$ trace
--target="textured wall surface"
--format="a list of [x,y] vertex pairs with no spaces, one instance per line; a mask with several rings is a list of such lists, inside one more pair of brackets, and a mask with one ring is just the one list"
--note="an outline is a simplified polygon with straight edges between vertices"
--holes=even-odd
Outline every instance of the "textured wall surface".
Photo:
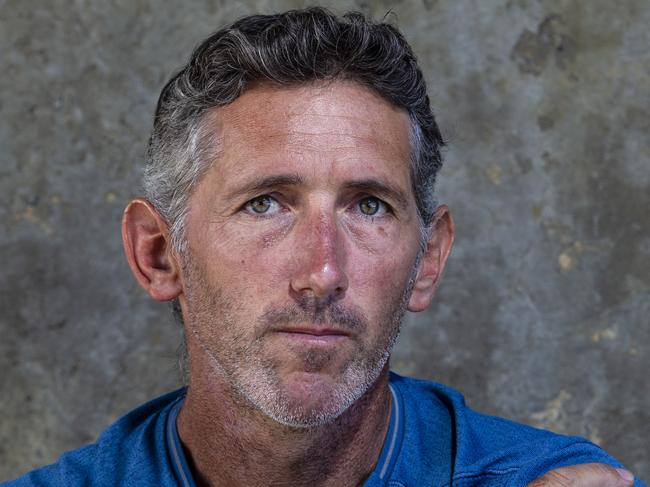
[[[450,146],[439,184],[441,199],[450,205],[457,222],[458,240],[436,302],[427,313],[409,316],[392,364],[397,371],[445,382],[463,391],[472,407],[557,431],[587,436],[650,481],[650,147],[650,5],[646,0],[538,1],[392,1],[336,3],[339,12],[349,6],[381,17],[388,11],[413,44],[429,82],[433,105]],[[115,418],[142,402],[179,384],[175,355],[180,333],[164,305],[156,305],[136,286],[122,256],[119,226],[122,208],[138,191],[145,145],[158,92],[171,73],[185,61],[192,47],[207,34],[239,16],[306,5],[297,1],[219,1],[155,2],[151,0],[75,1],[0,0],[0,418],[0,480],[56,459],[61,452],[90,441]]]

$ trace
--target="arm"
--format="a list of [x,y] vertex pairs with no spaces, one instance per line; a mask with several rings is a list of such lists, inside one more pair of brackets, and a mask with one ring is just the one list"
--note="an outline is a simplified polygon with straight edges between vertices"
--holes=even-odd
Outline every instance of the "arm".
[[585,464],[559,468],[548,472],[528,485],[528,487],[631,487],[634,483],[634,477],[629,471],[612,467],[604,464],[596,463]]

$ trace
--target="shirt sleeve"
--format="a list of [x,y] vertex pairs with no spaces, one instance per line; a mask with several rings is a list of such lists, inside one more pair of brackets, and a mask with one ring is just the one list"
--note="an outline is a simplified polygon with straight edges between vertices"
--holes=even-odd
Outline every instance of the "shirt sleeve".
[[[505,485],[509,487],[521,487],[526,485],[550,471],[562,467],[590,463],[603,463],[618,468],[623,468],[622,464],[598,446],[585,440],[579,440],[562,446],[556,445],[552,442],[543,443],[529,446],[535,454],[529,456],[530,461],[523,462],[520,466],[511,472],[509,480]],[[641,479],[635,478],[634,487],[646,487]]]

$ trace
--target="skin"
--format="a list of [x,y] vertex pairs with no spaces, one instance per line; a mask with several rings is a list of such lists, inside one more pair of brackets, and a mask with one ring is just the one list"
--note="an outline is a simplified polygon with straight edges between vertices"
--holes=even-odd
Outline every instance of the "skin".
[[[221,139],[222,156],[193,194],[188,215],[188,239],[191,257],[184,267],[187,300],[185,304],[191,333],[226,377],[254,403],[280,422],[299,424],[318,422],[321,416],[331,417],[368,389],[381,371],[405,308],[404,291],[412,275],[417,255],[418,222],[414,201],[409,189],[407,117],[382,99],[353,85],[322,86],[288,90],[266,87],[247,92],[238,101],[220,111],[213,124]],[[392,189],[378,200],[379,191],[367,187],[369,180]],[[324,336],[290,332],[311,327],[331,334]],[[221,324],[213,326],[214,309],[220,309]],[[268,403],[264,398],[272,394],[283,396]],[[361,210],[372,205],[372,217]]]
[[628,487],[633,485],[634,479],[633,474],[626,470],[622,469],[618,469],[602,464],[592,463],[561,468],[549,472],[542,477],[529,484],[530,487]]
[[360,485],[375,467],[386,433],[390,411],[387,358],[405,309],[416,312],[426,309],[433,298],[453,242],[455,228],[447,206],[437,209],[424,254],[419,253],[419,221],[410,179],[407,113],[356,83],[338,81],[289,87],[258,84],[228,106],[213,110],[207,119],[219,145],[219,156],[190,195],[186,229],[187,255],[179,255],[171,248],[168,224],[146,200],[133,200],[124,212],[123,236],[128,262],[138,282],[155,300],[179,299],[184,317],[189,358],[189,389],[176,426],[197,482],[202,485],[320,485]]

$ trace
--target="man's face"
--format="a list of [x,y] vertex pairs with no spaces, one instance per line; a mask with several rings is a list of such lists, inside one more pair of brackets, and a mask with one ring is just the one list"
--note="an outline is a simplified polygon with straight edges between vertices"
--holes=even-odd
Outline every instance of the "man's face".
[[263,84],[253,88],[229,105],[215,110],[210,120],[219,144],[219,155],[190,198],[186,232],[188,250],[183,262],[185,324],[215,373],[263,413],[287,425],[306,426],[328,423],[342,413],[375,382],[385,365],[399,329],[417,267],[420,231],[409,171],[409,122],[406,112],[396,108],[366,88],[349,81],[279,88]]

